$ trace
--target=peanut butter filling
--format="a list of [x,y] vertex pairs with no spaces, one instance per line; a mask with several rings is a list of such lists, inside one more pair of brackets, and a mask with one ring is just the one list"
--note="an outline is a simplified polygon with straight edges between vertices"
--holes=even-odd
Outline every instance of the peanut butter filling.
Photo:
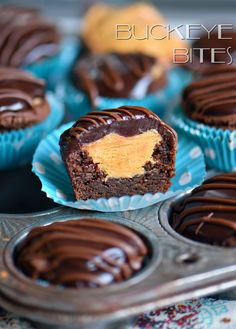
[[154,163],[154,161],[152,156],[155,146],[162,141],[162,136],[155,130],[153,129],[141,134],[129,137],[125,137],[114,133],[108,135],[98,140],[83,147],[83,150],[87,151],[89,155],[93,160],[93,162],[98,164],[99,169],[106,173],[108,178],[131,178],[137,175],[141,175],[145,173],[144,165],[148,162]]

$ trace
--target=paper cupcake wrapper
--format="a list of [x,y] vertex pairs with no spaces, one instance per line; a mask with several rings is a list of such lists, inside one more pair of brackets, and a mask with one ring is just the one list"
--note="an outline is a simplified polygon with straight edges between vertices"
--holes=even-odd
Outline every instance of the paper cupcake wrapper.
[[73,123],[70,123],[62,126],[46,137],[39,145],[36,151],[33,159],[32,170],[39,178],[42,184],[42,190],[46,193],[49,198],[53,199],[56,203],[78,209],[85,209],[104,212],[108,212],[132,210],[146,207],[171,197],[181,192],[199,185],[203,180],[205,176],[205,166],[204,157],[199,147],[193,142],[189,142],[184,136],[179,136],[178,148],[176,164],[176,175],[172,180],[172,185],[169,191],[165,193],[161,193],[129,196],[126,195],[121,197],[101,198],[97,200],[90,199],[85,201],[76,201],[73,192],[68,174],[61,158],[59,147],[59,138],[63,131],[71,127]]
[[40,123],[28,128],[6,132],[4,133],[0,133],[0,170],[15,168],[26,164],[32,162],[33,154],[41,139],[43,138],[54,129],[57,127],[62,120],[64,115],[64,108],[62,104],[58,101],[52,93],[48,93],[47,98],[49,102],[51,110],[50,113],[46,119]]
[[72,38],[68,38],[62,42],[60,46],[60,49],[58,54],[50,58],[41,61],[37,63],[22,67],[39,78],[43,79],[47,81],[47,88],[50,90],[55,90],[57,83],[62,81],[66,76],[70,70],[73,63],[78,54],[80,46],[77,39]]
[[[141,99],[123,98],[116,98],[98,97],[96,101],[97,101],[97,109],[100,110],[110,108],[114,108],[119,107],[124,105],[143,106],[148,108],[162,118],[166,112],[168,112],[175,105],[182,90],[189,82],[191,80],[191,76],[189,72],[183,69],[179,68],[175,68],[169,72],[168,77],[168,82],[166,87],[159,91],[153,94],[151,94]],[[73,120],[77,120],[81,116],[93,110],[87,96],[82,92],[77,89],[68,79],[67,81],[57,87],[57,94],[62,98],[65,103],[68,114],[68,119]]]
[[178,107],[174,112],[171,121],[174,126],[185,134],[187,138],[190,138],[196,142],[201,148],[205,156],[206,163],[209,168],[213,168],[222,171],[227,172],[236,171],[236,131],[225,130],[212,127],[196,122],[188,118],[184,113],[182,108]]

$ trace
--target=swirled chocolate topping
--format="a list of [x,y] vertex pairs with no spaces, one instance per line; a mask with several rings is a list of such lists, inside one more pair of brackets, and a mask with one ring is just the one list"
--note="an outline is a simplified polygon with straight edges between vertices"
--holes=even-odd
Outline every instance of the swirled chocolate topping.
[[125,98],[129,97],[134,98],[141,98],[148,94],[153,92],[165,86],[166,82],[166,76],[164,70],[154,57],[142,54],[114,54],[95,55],[90,54],[84,55],[78,59],[73,71],[73,79],[76,86],[87,94],[94,107],[98,96],[117,98]]
[[171,218],[173,228],[179,233],[184,236],[191,239],[205,243],[215,245],[227,247],[236,247],[236,220],[235,216],[236,212],[236,173],[230,173],[219,175],[207,180],[200,186],[194,189],[191,194],[182,201],[174,206],[173,212]]
[[40,15],[36,10],[11,6],[4,6],[0,6],[0,28],[1,32],[0,39],[0,65],[5,66],[19,67],[19,66],[32,64],[42,59],[55,55],[58,50],[59,35],[55,26],[42,19]]
[[236,123],[236,84],[235,67],[220,66],[219,68],[210,68],[205,71],[205,76],[191,83],[183,92],[183,103],[185,111],[188,117],[199,122],[209,125],[225,129],[235,129]]
[[128,279],[135,273],[141,269],[144,263],[144,259],[148,254],[148,250],[144,242],[139,235],[127,227],[111,222],[94,218],[86,218],[79,220],[72,220],[64,222],[58,222],[31,230],[26,239],[16,252],[16,264],[25,274],[35,280],[46,280],[53,285],[61,285],[66,287],[85,288],[83,287],[91,288],[100,287],[115,283],[121,282]]
[[49,106],[45,98],[44,89],[44,82],[19,69],[9,68],[0,68],[0,131],[4,131],[23,128],[30,126],[43,120],[49,114]]
[[91,112],[88,115],[80,117],[78,121],[69,129],[64,132],[60,138],[60,145],[61,153],[70,177],[75,195],[78,200],[83,199],[97,199],[101,197],[107,198],[116,196],[163,192],[167,191],[171,184],[170,180],[173,176],[175,172],[175,162],[177,138],[175,131],[161,120],[152,112],[145,108],[136,106],[123,106],[118,108]]

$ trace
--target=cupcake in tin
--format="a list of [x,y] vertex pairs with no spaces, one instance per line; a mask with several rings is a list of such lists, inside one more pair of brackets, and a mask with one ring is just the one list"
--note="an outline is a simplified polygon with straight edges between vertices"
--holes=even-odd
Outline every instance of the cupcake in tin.
[[182,100],[183,108],[177,108],[173,117],[172,121],[177,127],[185,132],[188,136],[193,138],[202,148],[205,154],[208,166],[214,168],[224,171],[231,171],[236,169],[236,141],[235,137],[236,121],[236,97],[235,88],[236,84],[235,67],[223,66],[216,66],[207,68],[202,76],[192,83],[184,90]]
[[94,218],[82,218],[78,220],[72,220],[61,222],[57,222],[44,226],[33,228],[23,242],[17,249],[15,253],[16,266],[26,275],[32,279],[40,282],[46,282],[51,285],[67,288],[100,288],[117,283],[120,283],[131,278],[144,267],[145,261],[150,254],[149,249],[140,235],[128,227],[106,220]]
[[196,188],[188,195],[176,203],[174,204],[170,220],[173,228],[180,234],[189,239],[208,244],[225,247],[236,247],[236,233],[235,222],[236,204],[235,200],[236,194],[236,173],[229,173],[227,174],[222,174],[206,180],[203,184]]
[[51,79],[52,80],[57,70],[62,71],[70,63],[62,62],[62,57],[65,58],[62,53],[61,44],[61,38],[58,30],[56,26],[41,16],[40,12],[34,9],[14,6],[2,5],[0,8],[0,25],[1,29],[0,42],[0,66],[8,66],[12,67],[23,68],[30,71],[39,77],[47,80]]
[[61,106],[51,94],[48,98],[45,93],[45,82],[36,78],[24,71],[13,68],[0,68],[0,151],[1,157],[0,168],[5,169],[18,166],[22,164],[30,161],[34,150],[41,138],[52,129],[56,127],[63,117],[63,110]]

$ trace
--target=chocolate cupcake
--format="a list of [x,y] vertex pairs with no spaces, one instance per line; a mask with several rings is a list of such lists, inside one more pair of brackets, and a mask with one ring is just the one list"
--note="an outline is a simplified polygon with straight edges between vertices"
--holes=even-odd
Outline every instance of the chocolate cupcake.
[[165,87],[166,83],[166,76],[163,68],[154,57],[142,54],[114,54],[95,55],[89,54],[81,56],[75,65],[73,72],[73,80],[76,87],[84,92],[89,98],[93,106],[96,107],[96,100],[98,96],[113,98],[132,98],[140,99]]
[[208,167],[217,169],[221,171],[228,172],[235,171],[236,165],[236,137],[235,133],[236,123],[236,97],[235,88],[236,84],[235,75],[235,66],[216,66],[208,67],[200,78],[193,82],[184,90],[182,100],[182,106],[177,107],[170,119],[174,127],[184,132],[188,138],[192,138],[202,149],[205,155],[206,163]]
[[30,163],[34,152],[41,139],[54,129],[61,121],[64,115],[64,109],[61,103],[56,99],[52,93],[46,95],[45,88],[45,82],[22,70],[10,67],[6,68],[0,67],[0,159],[0,170],[15,168]]
[[61,153],[70,177],[75,195],[77,200],[96,199],[103,197],[108,198],[115,196],[119,197],[125,195],[141,195],[148,193],[166,192],[171,185],[170,180],[175,175],[175,164],[177,137],[175,131],[163,122],[153,113],[147,109],[142,107],[136,107],[125,106],[118,108],[92,112],[85,116],[80,118],[73,126],[62,134],[60,140],[60,145]]
[[23,8],[15,6],[4,6],[0,6],[0,26],[1,30],[0,41],[0,65],[5,66],[20,67],[29,65],[53,56],[59,52],[59,34],[56,27],[52,24],[43,19],[38,11],[28,8]]
[[44,89],[45,85],[44,81],[40,80],[21,70],[12,68],[0,68],[0,132],[1,132],[26,128],[38,123],[45,119],[48,115],[50,110],[48,102],[46,98]]
[[236,68],[228,66],[215,66],[205,70],[203,77],[190,84],[183,92],[183,103],[185,112],[188,117],[193,120],[211,126],[218,128],[234,130],[236,127],[236,93],[235,89],[236,85]]
[[190,239],[204,243],[214,245],[226,247],[236,247],[236,227],[235,223],[236,205],[236,173],[229,173],[220,175],[207,180],[200,186],[196,188],[186,197],[175,205],[171,217],[171,224],[178,233]]
[[52,285],[57,285],[65,287],[82,288],[94,288],[106,286],[115,283],[119,283],[130,278],[143,267],[145,258],[148,254],[148,249],[143,240],[137,233],[127,227],[111,222],[94,218],[83,218],[79,220],[73,220],[62,222],[58,222],[45,226],[32,229],[22,244],[16,251],[15,255],[15,259],[17,267],[33,280],[43,280]]

